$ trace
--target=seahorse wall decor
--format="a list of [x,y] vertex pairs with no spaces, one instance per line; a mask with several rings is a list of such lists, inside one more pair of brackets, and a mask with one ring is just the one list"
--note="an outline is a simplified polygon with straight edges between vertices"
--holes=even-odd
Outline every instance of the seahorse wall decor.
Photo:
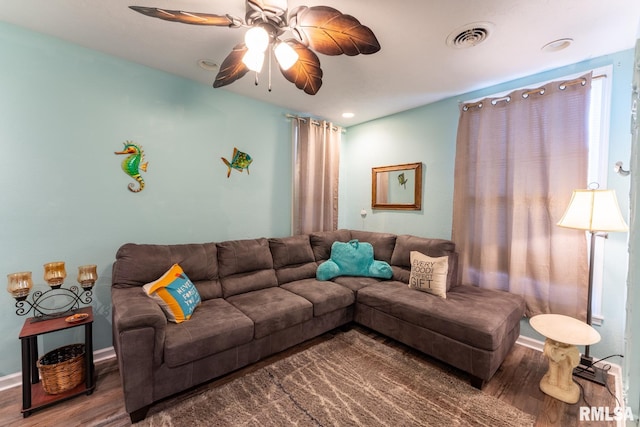
[[126,141],[124,144],[124,149],[121,151],[116,151],[115,155],[129,155],[122,161],[121,166],[123,171],[138,182],[138,187],[133,183],[128,183],[128,189],[132,192],[136,193],[141,191],[145,188],[145,183],[139,171],[147,171],[148,162],[144,162],[144,152],[141,146],[131,141]]

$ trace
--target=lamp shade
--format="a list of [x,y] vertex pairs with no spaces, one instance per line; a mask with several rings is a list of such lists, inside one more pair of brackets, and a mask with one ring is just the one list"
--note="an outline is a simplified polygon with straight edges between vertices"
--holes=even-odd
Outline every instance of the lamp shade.
[[593,190],[586,189],[582,190],[574,190],[569,204],[563,216],[557,225],[562,227],[585,230],[593,232],[621,232],[628,231],[628,227],[623,218],[618,204],[615,192],[612,190]]

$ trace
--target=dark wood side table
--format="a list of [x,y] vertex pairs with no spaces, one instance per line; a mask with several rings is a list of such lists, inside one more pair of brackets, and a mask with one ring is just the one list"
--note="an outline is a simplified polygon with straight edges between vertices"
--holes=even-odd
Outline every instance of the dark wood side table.
[[[64,317],[33,322],[33,318],[27,318],[20,333],[22,360],[22,381],[23,403],[22,409],[23,417],[28,417],[34,411],[48,406],[60,401],[68,399],[85,393],[89,395],[93,392],[95,385],[93,356],[92,335],[93,314],[92,307],[84,307],[76,310],[76,313],[88,313],[88,317],[81,321],[73,323],[66,322]],[[86,374],[85,381],[74,388],[55,395],[47,394],[39,383],[39,373],[37,368],[38,352],[37,336],[71,328],[84,326],[85,338],[85,352]]]

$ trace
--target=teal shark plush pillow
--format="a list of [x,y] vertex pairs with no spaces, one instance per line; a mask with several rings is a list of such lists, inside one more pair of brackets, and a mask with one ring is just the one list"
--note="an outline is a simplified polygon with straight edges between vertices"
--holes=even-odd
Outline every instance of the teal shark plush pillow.
[[389,264],[383,261],[374,260],[373,246],[369,243],[356,240],[352,240],[348,242],[333,242],[331,249],[331,256],[327,261],[319,265],[316,272],[316,278],[319,280],[329,280],[335,277],[342,276],[359,276],[389,279],[392,277],[392,270]]

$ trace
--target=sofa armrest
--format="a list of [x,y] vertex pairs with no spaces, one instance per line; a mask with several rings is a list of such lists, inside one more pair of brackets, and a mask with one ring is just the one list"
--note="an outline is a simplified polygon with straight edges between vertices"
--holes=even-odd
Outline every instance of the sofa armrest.
[[117,357],[124,394],[125,406],[126,411],[131,414],[145,413],[154,400],[154,373],[162,363],[167,321],[165,316],[158,304],[145,295],[141,287],[124,287],[112,286],[112,318],[113,342]]
[[114,344],[116,351],[120,353],[121,336],[126,333],[146,329],[153,330],[153,343],[152,348],[139,348],[137,352],[139,356],[153,361],[154,366],[160,365],[162,361],[167,322],[167,318],[158,304],[148,297],[140,287],[112,287],[112,310],[114,338]]

